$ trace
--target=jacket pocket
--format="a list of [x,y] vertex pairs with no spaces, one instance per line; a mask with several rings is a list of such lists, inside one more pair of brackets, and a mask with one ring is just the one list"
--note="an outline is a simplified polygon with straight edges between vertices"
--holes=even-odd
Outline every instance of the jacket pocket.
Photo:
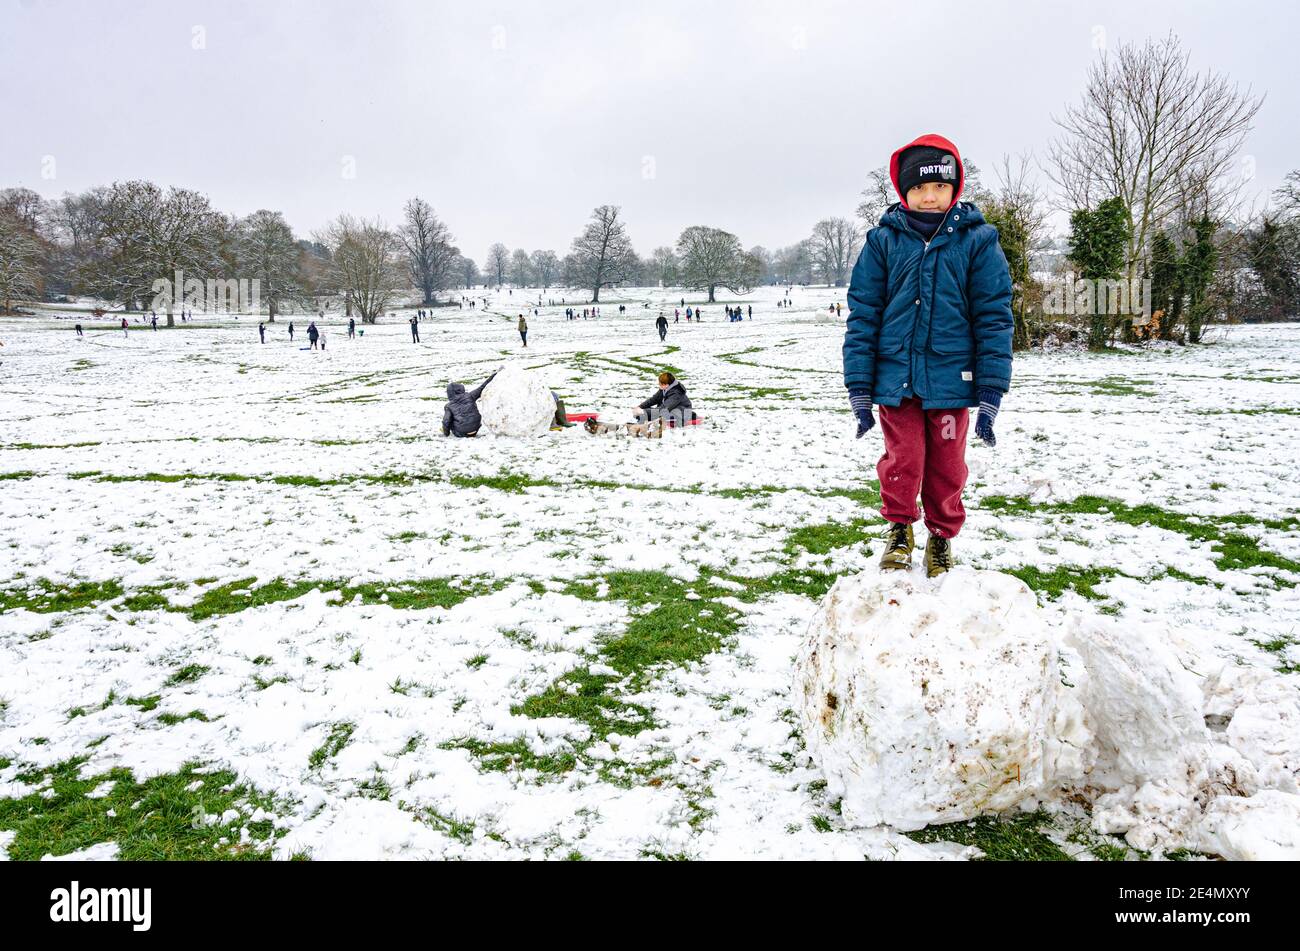
[[962,335],[940,335],[932,337],[930,347],[935,354],[952,355],[962,354],[967,355],[973,354],[974,348],[974,340],[968,335]]

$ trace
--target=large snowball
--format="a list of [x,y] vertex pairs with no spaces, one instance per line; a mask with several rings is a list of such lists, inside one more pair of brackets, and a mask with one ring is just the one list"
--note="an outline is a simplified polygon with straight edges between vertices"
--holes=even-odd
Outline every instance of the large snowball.
[[1012,576],[960,566],[935,580],[919,571],[865,573],[837,581],[813,619],[796,664],[794,698],[809,753],[825,773],[829,791],[842,798],[842,814],[856,825],[886,824],[905,830],[1060,800],[1089,805],[1095,831],[1121,835],[1135,848],[1160,852],[1185,847],[1238,859],[1300,859],[1300,690],[1284,676],[1209,656],[1160,619],[1108,617],[1087,609],[1040,608],[1028,588]]
[[500,436],[537,436],[548,432],[556,411],[556,404],[546,380],[540,372],[527,369],[516,362],[502,368],[477,401],[484,431]]
[[1041,796],[1051,785],[1082,774],[1089,740],[1075,678],[1082,674],[1078,659],[1060,647],[1040,614],[1034,594],[1015,577],[959,566],[934,581],[917,572],[869,572],[838,580],[813,620],[797,662],[795,698],[809,752],[822,767],[831,793],[842,797],[842,814],[857,825],[887,824],[906,831],[1004,809]]

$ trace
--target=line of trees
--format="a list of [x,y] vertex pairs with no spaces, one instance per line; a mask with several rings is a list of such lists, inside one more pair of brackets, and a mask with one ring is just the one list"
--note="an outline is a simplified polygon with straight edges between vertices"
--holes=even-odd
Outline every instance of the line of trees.
[[[964,198],[975,202],[998,231],[1013,276],[1016,346],[1027,347],[1052,336],[1071,335],[1099,348],[1121,338],[1199,341],[1209,321],[1293,319],[1300,315],[1300,170],[1291,173],[1262,213],[1246,208],[1241,194],[1253,175],[1253,160],[1241,152],[1263,100],[1215,71],[1195,72],[1176,35],[1101,52],[1088,74],[1081,96],[1054,119],[1060,131],[1040,165],[1029,155],[1001,158],[987,187],[976,163],[966,160]],[[741,293],[763,283],[844,285],[868,231],[898,200],[884,166],[870,171],[855,216],[818,220],[807,238],[780,249],[744,248],[735,233],[699,224],[684,229],[674,244],[638,257],[619,207],[603,204],[594,210],[565,255],[492,244],[482,267],[458,249],[449,228],[419,196],[407,201],[399,227],[342,215],[309,239],[298,238],[280,213],[264,209],[242,218],[220,214],[199,192],[130,180],[49,201],[24,187],[0,190],[0,305],[9,312],[18,301],[86,293],[131,310],[148,306],[153,282],[181,270],[187,278],[236,277],[257,280],[269,318],[294,305],[319,311],[337,305],[369,322],[409,294],[429,308],[452,289],[502,285],[583,288],[595,303],[610,286],[660,285],[700,290],[712,302],[719,288]],[[1047,286],[1067,272],[1095,280],[1151,282],[1152,320],[1143,326],[1127,315],[1095,314],[1078,324],[1043,313]],[[1069,234],[1055,237],[1047,227],[1051,211],[1062,211],[1069,219]],[[1056,188],[1050,199],[1033,174],[1036,165]],[[185,300],[168,301],[168,323]]]

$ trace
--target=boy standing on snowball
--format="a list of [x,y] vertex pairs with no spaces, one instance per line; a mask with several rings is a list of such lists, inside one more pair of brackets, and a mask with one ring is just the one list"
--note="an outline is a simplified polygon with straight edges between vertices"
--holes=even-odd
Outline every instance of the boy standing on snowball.
[[1011,379],[1012,283],[995,227],[988,224],[972,202],[959,202],[965,175],[957,147],[939,135],[924,135],[896,151],[890,159],[890,175],[901,201],[891,206],[868,234],[852,275],[848,296],[850,309],[843,348],[845,383],[858,424],[859,439],[875,425],[871,405],[879,405],[885,452],[877,464],[883,515],[889,523],[882,569],[909,568],[914,546],[912,523],[922,517],[916,504],[919,492],[929,535],[924,556],[929,578],[952,567],[952,542],[966,518],[961,496],[968,473],[965,454],[970,407],[979,407],[975,433],[988,446],[996,445],[992,427]]

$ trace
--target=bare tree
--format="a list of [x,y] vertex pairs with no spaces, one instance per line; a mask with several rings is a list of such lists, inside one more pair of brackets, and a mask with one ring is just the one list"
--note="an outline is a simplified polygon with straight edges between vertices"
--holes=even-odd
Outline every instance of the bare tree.
[[823,219],[815,225],[809,241],[809,249],[815,267],[828,285],[842,286],[860,248],[863,234],[851,220],[839,217]]
[[130,306],[141,306],[155,295],[155,283],[166,282],[172,291],[162,296],[169,326],[174,326],[174,308],[185,303],[185,288],[172,286],[175,276],[181,273],[187,282],[215,276],[220,266],[220,244],[226,229],[224,217],[212,209],[206,196],[187,189],[173,188],[165,193],[155,184],[139,180],[114,183],[103,196],[95,251],[84,275],[86,285],[98,296]]
[[0,189],[0,214],[7,214],[13,217],[21,226],[34,235],[39,235],[44,227],[49,209],[48,204],[37,192],[24,187]]
[[1208,71],[1199,75],[1189,68],[1189,57],[1173,33],[1161,41],[1147,40],[1144,45],[1121,44],[1114,54],[1104,53],[1089,70],[1082,102],[1066,107],[1064,117],[1055,120],[1063,134],[1050,145],[1051,166],[1046,170],[1072,209],[1092,208],[1111,196],[1123,199],[1132,225],[1126,258],[1129,277],[1137,273],[1155,231],[1173,219],[1181,199],[1180,184],[1194,180],[1205,184],[1217,182],[1229,172],[1263,100],[1241,90],[1225,76]]
[[374,324],[402,287],[404,279],[399,257],[403,245],[379,220],[355,219],[348,215],[341,215],[318,235],[318,240],[330,249],[330,268],[336,286],[341,290],[349,304],[357,308],[363,323]]
[[509,252],[505,245],[498,242],[490,247],[487,260],[485,264],[484,271],[490,281],[495,278],[498,291],[505,281],[507,271],[509,267]]
[[532,266],[531,259],[527,252],[521,249],[517,249],[513,253],[510,260],[510,274],[511,282],[516,286],[521,288],[530,285],[532,276]]
[[466,290],[476,286],[483,280],[476,262],[472,259],[462,255],[458,260],[457,271]]
[[1285,176],[1282,184],[1273,193],[1273,197],[1283,215],[1290,218],[1300,217],[1300,169],[1294,169]]
[[720,286],[737,293],[750,289],[757,278],[755,273],[759,266],[743,251],[739,239],[729,232],[705,226],[691,226],[684,230],[677,241],[677,254],[679,265],[679,279],[683,286],[708,291],[708,302],[714,302],[716,289]]
[[579,236],[572,242],[572,284],[592,289],[592,303],[598,303],[601,288],[626,280],[636,260],[625,225],[620,219],[620,210],[617,206],[601,205],[594,210],[590,221]]
[[867,185],[861,193],[862,200],[859,204],[856,213],[865,223],[868,228],[875,227],[881,217],[890,206],[898,201],[887,167],[882,166],[869,173]]
[[31,230],[14,214],[0,211],[0,301],[4,302],[0,313],[12,312],[14,300],[34,297],[39,293],[41,281],[40,262],[40,244]]
[[785,283],[812,283],[812,262],[810,250],[810,240],[805,240],[785,248],[778,249],[773,256],[773,270],[776,280]]
[[652,252],[649,260],[650,268],[649,276],[652,281],[666,287],[677,285],[679,273],[679,266],[676,254],[671,247],[661,246]]
[[299,297],[302,289],[300,263],[301,252],[290,227],[280,212],[259,210],[239,221],[237,227],[235,256],[240,277],[259,281],[259,295],[267,304],[269,321],[274,322],[282,302]]
[[412,283],[420,292],[424,306],[432,306],[435,302],[436,294],[449,286],[459,258],[459,251],[453,244],[453,237],[448,227],[439,219],[430,205],[419,197],[409,199],[404,208],[404,222],[398,233],[406,258],[406,263]]
[[1046,245],[1050,237],[1048,226],[1048,202],[1031,174],[1032,159],[1027,154],[1014,158],[1006,154],[994,171],[997,189],[982,206],[984,218],[998,229],[1000,243],[1009,266],[1013,284],[1014,344],[1018,350],[1028,347],[1040,336],[1043,328],[1029,325],[1029,312],[1042,301],[1042,290],[1032,276],[1034,256]]
[[539,285],[544,288],[548,288],[559,274],[560,264],[559,259],[554,251],[546,250],[535,250],[532,255],[531,260],[532,272]]

